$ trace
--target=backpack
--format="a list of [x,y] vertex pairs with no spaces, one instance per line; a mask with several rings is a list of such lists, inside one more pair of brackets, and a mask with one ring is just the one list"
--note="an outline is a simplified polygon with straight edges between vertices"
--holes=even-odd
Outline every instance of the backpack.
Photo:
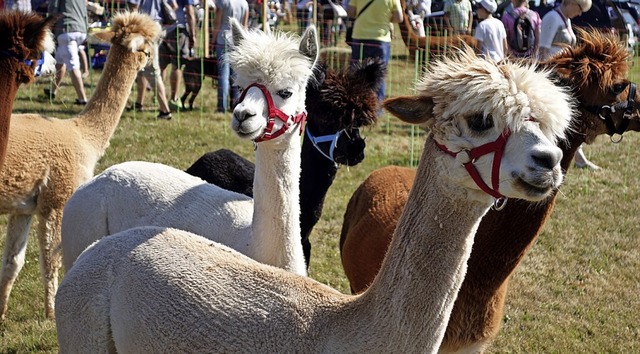
[[535,33],[533,25],[533,17],[534,11],[529,10],[520,16],[518,16],[512,8],[509,13],[514,20],[513,36],[508,39],[508,44],[511,50],[516,54],[525,54],[534,48],[535,44]]

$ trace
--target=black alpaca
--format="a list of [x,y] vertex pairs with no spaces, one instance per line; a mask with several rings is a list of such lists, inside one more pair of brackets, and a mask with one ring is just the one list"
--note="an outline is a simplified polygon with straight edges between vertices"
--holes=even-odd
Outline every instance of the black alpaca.
[[[193,110],[193,104],[200,90],[205,77],[210,77],[216,81],[218,77],[218,61],[214,58],[185,58],[180,59],[183,66],[183,78],[185,86],[185,91],[180,99],[183,107],[187,110]],[[191,93],[191,96],[188,101],[188,106],[186,103],[187,99]]]
[[[310,234],[321,216],[325,196],[334,179],[340,164],[355,166],[364,159],[365,142],[357,128],[371,126],[376,123],[379,104],[376,93],[384,78],[386,67],[378,61],[370,61],[364,64],[337,72],[328,69],[324,66],[319,67],[315,74],[315,83],[310,83],[307,89],[306,105],[308,116],[302,148],[300,188],[301,214],[301,237],[306,263],[308,268],[311,253]],[[203,154],[186,172],[229,190],[253,197],[254,164],[248,160],[229,150],[223,149]]]

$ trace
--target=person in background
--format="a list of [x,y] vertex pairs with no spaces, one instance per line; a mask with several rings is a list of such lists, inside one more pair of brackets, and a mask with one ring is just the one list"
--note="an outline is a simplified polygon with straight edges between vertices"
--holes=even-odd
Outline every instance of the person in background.
[[314,2],[310,0],[299,0],[296,5],[296,16],[298,28],[298,34],[301,35],[306,29],[310,25],[311,8]]
[[226,38],[226,33],[230,29],[229,18],[233,17],[246,28],[248,27],[249,7],[247,0],[215,0],[216,10],[212,36],[214,43],[219,72],[217,95],[217,112],[226,112],[232,109],[235,102],[239,97],[239,90],[233,83],[233,74],[231,71],[229,63],[222,59],[227,50],[230,41]]
[[[370,58],[380,58],[384,64],[388,65],[390,59],[391,45],[391,23],[401,23],[403,20],[403,11],[401,5],[400,0],[350,0],[346,9],[349,16],[356,19],[353,25],[353,38],[350,44],[352,51],[351,61],[354,63]],[[384,101],[386,86],[384,80],[378,92],[378,100]]]
[[502,15],[501,20],[507,32],[507,42],[509,43],[515,35],[514,33],[515,17],[526,16],[530,21],[534,32],[535,46],[526,52],[521,52],[510,48],[509,51],[510,55],[514,57],[528,57],[537,58],[541,26],[541,19],[538,13],[529,9],[529,5],[527,0],[511,0],[511,5],[506,8]]
[[322,46],[327,47],[333,45],[333,24],[336,19],[336,15],[334,10],[328,0],[318,0],[317,3],[318,8],[318,12],[322,14],[321,19],[319,16],[318,21],[321,23],[320,42]]
[[[592,0],[563,0],[561,4],[552,11],[550,11],[543,17],[542,21],[539,45],[539,53],[540,59],[545,59],[550,57],[557,53],[567,46],[574,46],[577,40],[571,25],[571,19],[587,11],[592,7]],[[577,168],[588,168],[594,170],[601,168],[588,160],[585,155],[581,145],[576,152],[574,163]]]
[[447,27],[455,34],[465,34],[469,35],[472,34],[473,17],[472,10],[472,6],[469,0],[445,0],[444,8],[443,10],[445,14],[444,17]]
[[[155,88],[155,92],[158,104],[158,112],[157,119],[162,120],[169,120],[172,118],[170,109],[167,101],[164,83],[161,76],[161,72],[159,62],[159,42],[152,47],[152,61],[143,70],[139,72],[136,80],[137,86],[137,95],[134,107],[137,111],[142,111],[146,89],[149,83]],[[133,11],[137,11],[148,14],[155,21],[162,24],[163,20],[161,6],[161,0],[129,0],[129,8]],[[178,7],[171,0],[170,2],[174,8]]]
[[57,46],[55,54],[56,64],[56,73],[53,90],[47,89],[44,90],[45,95],[51,98],[55,98],[58,89],[66,72],[68,71],[77,96],[74,104],[81,105],[86,105],[87,99],[83,84],[80,59],[79,54],[79,47],[87,39],[87,8],[86,0],[50,0],[48,6],[48,13],[51,15],[56,15],[60,16],[54,27],[54,34],[57,39]]
[[414,30],[417,33],[419,37],[425,37],[426,33],[424,25],[424,22],[427,16],[431,15],[431,0],[409,0],[406,4],[406,13]]
[[508,48],[507,43],[507,35],[503,23],[499,20],[493,17],[493,13],[497,10],[497,4],[495,0],[480,0],[477,12],[478,18],[482,21],[477,25],[474,37],[477,39],[481,54],[486,58],[497,62],[503,59]]
[[3,8],[6,10],[18,10],[22,12],[31,12],[32,10],[32,5],[31,0],[5,0],[2,2],[4,2],[2,6],[0,6],[0,9]]
[[172,66],[170,77],[170,95],[169,104],[175,108],[182,108],[178,90],[179,81],[182,76],[181,63],[181,59],[187,57],[191,57],[195,47],[197,30],[196,23],[195,9],[193,0],[177,0],[178,7],[176,11],[177,19],[177,23],[166,28],[167,33],[159,48],[159,63],[162,77],[166,78],[166,70],[170,63]]

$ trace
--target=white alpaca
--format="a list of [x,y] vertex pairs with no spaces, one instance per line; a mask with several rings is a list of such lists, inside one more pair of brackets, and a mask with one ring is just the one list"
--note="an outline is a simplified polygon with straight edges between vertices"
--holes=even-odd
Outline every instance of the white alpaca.
[[[137,226],[151,225],[172,227],[190,231],[229,246],[260,262],[276,266],[301,275],[307,275],[300,239],[300,217],[299,188],[301,148],[299,135],[302,123],[292,124],[291,119],[305,113],[305,89],[317,56],[316,29],[311,26],[300,40],[285,34],[270,35],[257,31],[245,33],[236,22],[232,22],[234,45],[228,59],[237,76],[235,83],[245,88],[242,101],[234,108],[232,126],[241,138],[257,141],[254,189],[254,199],[214,186],[184,172],[168,166],[146,162],[128,162],[111,167],[80,188],[65,206],[62,230],[63,262],[66,270],[70,269],[78,255],[89,245],[102,237]],[[260,87],[250,86],[255,83],[265,85],[275,106],[267,112],[268,102]],[[290,120],[288,129],[274,114]],[[267,114],[274,120],[272,131],[267,126]],[[272,140],[264,137],[271,134]],[[275,107],[282,111],[278,114]]]
[[[418,168],[417,177],[383,266],[371,287],[361,295],[344,295],[311,279],[258,263],[224,246],[185,231],[158,227],[135,228],[104,238],[83,253],[60,285],[56,305],[60,310],[56,320],[60,348],[63,353],[116,351],[123,352],[317,353],[390,353],[436,352],[442,338],[451,309],[464,275],[476,228],[493,201],[472,179],[463,164],[467,162],[465,150],[475,158],[469,169],[476,169],[484,182],[502,196],[540,201],[562,182],[560,163],[562,152],[554,145],[570,122],[571,109],[567,94],[552,84],[546,73],[538,73],[532,68],[504,62],[497,64],[479,58],[470,50],[435,64],[418,86],[419,95],[386,100],[385,107],[405,122],[416,124],[426,123],[432,133],[427,139]],[[476,157],[474,148],[502,142],[506,140],[502,158],[494,165],[492,152]],[[491,182],[493,173],[500,181],[495,185]],[[444,151],[461,152],[454,158]]]

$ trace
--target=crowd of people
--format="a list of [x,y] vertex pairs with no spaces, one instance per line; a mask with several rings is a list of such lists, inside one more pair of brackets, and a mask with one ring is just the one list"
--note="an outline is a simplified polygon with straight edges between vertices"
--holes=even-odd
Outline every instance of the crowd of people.
[[[477,0],[476,11],[479,22],[474,28],[473,7],[470,0],[445,0],[443,9],[446,28],[453,34],[475,36],[481,54],[496,61],[507,57],[546,59],[565,47],[575,45],[576,38],[570,20],[591,9],[591,0],[560,0],[555,8],[546,5],[543,0],[538,8],[531,9],[528,0],[511,0],[498,17],[494,17],[498,7],[496,0]],[[130,109],[143,110],[146,92],[151,89],[156,95],[158,119],[171,119],[171,112],[181,106],[178,90],[181,74],[180,59],[194,56],[197,28],[195,0],[127,0],[127,8],[147,13],[164,27],[166,36],[155,50],[154,60],[138,74],[135,101]],[[323,46],[332,45],[334,21],[338,21],[335,8],[337,3],[345,9],[349,19],[344,19],[345,24],[351,24],[348,41],[352,63],[374,58],[389,64],[394,23],[402,23],[405,15],[421,37],[425,35],[423,23],[431,12],[431,0],[407,0],[404,12],[400,0],[317,0],[318,20],[321,25],[320,40]],[[87,0],[49,0],[47,9],[49,13],[61,15],[55,27],[57,72],[51,87],[44,90],[46,97],[54,98],[64,76],[68,73],[76,94],[75,104],[84,105],[88,102],[83,83],[88,67],[84,46],[87,36]],[[221,59],[230,43],[224,34],[229,26],[228,18],[233,17],[247,28],[250,22],[251,6],[247,0],[213,0],[215,8],[214,22],[211,31],[211,52]],[[233,75],[227,63],[218,60],[217,112],[227,112],[233,108],[233,103],[239,96],[238,88],[233,83]],[[299,31],[303,31],[311,22],[312,0],[284,1],[286,11],[295,11]],[[40,6],[45,0],[0,0],[5,8],[29,11]],[[581,147],[576,154],[575,163],[577,167],[596,169],[600,168],[588,160]],[[168,23],[162,10],[165,1],[172,7],[176,14],[175,23]],[[170,86],[168,99],[164,82],[168,71]],[[379,100],[385,99],[385,84],[378,91]]]

